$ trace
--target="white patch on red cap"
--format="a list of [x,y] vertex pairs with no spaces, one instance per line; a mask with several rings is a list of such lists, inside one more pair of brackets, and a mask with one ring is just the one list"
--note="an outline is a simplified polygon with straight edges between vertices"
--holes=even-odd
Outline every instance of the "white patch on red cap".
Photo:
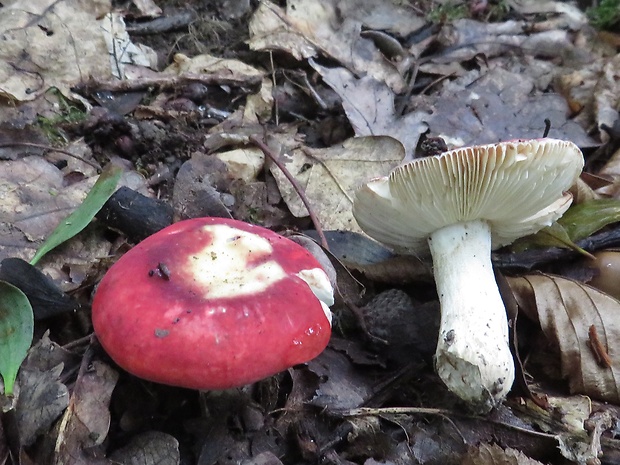
[[207,225],[202,228],[212,237],[211,243],[199,252],[189,257],[188,266],[192,273],[195,281],[208,290],[205,294],[205,298],[215,299],[222,298],[233,298],[252,295],[263,292],[275,283],[285,278],[286,274],[284,270],[276,261],[272,260],[254,266],[249,264],[258,258],[272,254],[273,248],[268,240],[255,234],[231,227],[227,225]]
[[334,300],[333,289],[329,279],[325,271],[319,268],[315,268],[301,271],[296,275],[302,280],[307,283],[313,293],[320,301],[324,312],[331,326],[332,318],[332,314],[329,307],[334,304]]

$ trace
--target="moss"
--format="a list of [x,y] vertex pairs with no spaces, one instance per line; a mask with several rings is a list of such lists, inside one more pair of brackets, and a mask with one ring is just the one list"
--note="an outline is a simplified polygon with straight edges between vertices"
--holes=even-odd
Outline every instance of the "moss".
[[470,17],[467,5],[463,3],[447,3],[431,9],[426,16],[427,20],[434,23],[441,23],[450,22],[458,19]]
[[590,8],[587,11],[588,16],[592,25],[599,29],[610,29],[619,24],[620,22],[620,0],[601,0],[600,4],[596,7]]
[[68,138],[65,134],[64,128],[71,127],[81,123],[86,118],[86,114],[85,110],[64,97],[59,90],[53,89],[48,92],[56,101],[55,106],[57,111],[52,114],[43,116],[41,115],[36,118],[39,126],[45,135],[52,144],[61,144],[67,142]]

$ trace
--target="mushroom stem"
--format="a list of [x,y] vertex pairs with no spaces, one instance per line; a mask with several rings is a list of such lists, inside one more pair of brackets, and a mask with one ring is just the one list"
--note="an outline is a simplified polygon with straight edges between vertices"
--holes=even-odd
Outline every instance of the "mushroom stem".
[[437,373],[449,389],[462,399],[476,405],[482,410],[489,410],[501,401],[509,391],[514,380],[514,363],[508,344],[508,327],[505,309],[493,272],[491,260],[491,237],[490,226],[486,221],[476,220],[452,225],[438,230],[432,234],[428,240],[433,259],[434,274],[441,307],[441,323],[435,362]]

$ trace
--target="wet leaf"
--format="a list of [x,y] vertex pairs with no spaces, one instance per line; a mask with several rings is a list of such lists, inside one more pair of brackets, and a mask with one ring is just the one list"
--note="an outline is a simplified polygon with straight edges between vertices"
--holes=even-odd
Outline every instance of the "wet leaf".
[[532,318],[538,320],[545,335],[560,351],[562,376],[568,379],[571,392],[583,394],[609,402],[617,403],[620,399],[620,348],[620,301],[613,298],[591,287],[563,277],[539,274],[507,279],[519,303],[520,308]]
[[4,393],[8,396],[12,395],[15,381],[19,368],[26,355],[32,341],[34,324],[33,312],[26,296],[17,287],[0,280],[0,373],[4,382]]
[[577,241],[588,237],[602,228],[610,224],[620,221],[620,200],[612,199],[598,199],[576,205],[572,205],[569,209],[558,222],[563,226],[572,241]]
[[30,264],[35,265],[44,255],[57,246],[76,235],[86,227],[109,198],[113,194],[122,173],[122,169],[116,166],[109,164],[103,172],[80,206],[63,221],[55,229],[37,251]]

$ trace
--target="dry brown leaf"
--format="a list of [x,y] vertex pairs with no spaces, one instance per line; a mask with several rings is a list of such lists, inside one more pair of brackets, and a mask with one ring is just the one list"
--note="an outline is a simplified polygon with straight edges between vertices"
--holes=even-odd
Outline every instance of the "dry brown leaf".
[[620,399],[620,387],[618,383],[620,379],[620,302],[613,298],[591,287],[563,277],[541,274],[535,274],[521,277],[507,279],[522,309],[532,318],[538,320],[545,335],[560,350],[562,376],[568,379],[571,393],[584,394],[607,402],[618,403]]
[[[363,22],[349,15],[345,15],[339,3],[345,3],[348,9],[355,9],[355,4],[362,4],[359,0],[343,2],[320,0],[288,0],[286,11],[269,1],[261,2],[250,22],[250,48],[254,50],[282,50],[291,54],[299,60],[316,56],[321,53],[336,60],[349,69],[360,74],[367,74],[385,83],[398,94],[405,89],[405,81],[394,65],[388,62],[371,40],[360,36]],[[409,17],[416,19],[411,13]]]
[[510,21],[491,23],[462,18],[445,24],[440,32],[438,39],[449,52],[437,60],[445,61],[468,60],[483,54],[488,59],[516,49],[520,50],[522,53],[553,58],[567,53],[573,49],[568,31],[554,30],[533,33],[528,30],[528,24],[524,21]]
[[570,140],[582,147],[595,145],[583,128],[567,117],[568,113],[567,103],[562,96],[551,93],[542,93],[536,88],[535,79],[517,70],[512,71],[498,67],[485,72],[473,71],[454,81],[445,84],[440,93],[431,97],[416,97],[418,108],[424,105],[421,101],[426,100],[432,113],[427,120],[430,130],[429,137],[441,137],[451,146],[456,147],[496,142],[522,138],[538,138],[542,136],[546,118],[551,122],[549,137]]
[[585,12],[577,6],[566,2],[549,0],[545,1],[519,0],[508,0],[507,3],[514,11],[522,15],[545,15],[551,18],[545,21],[540,22],[534,22],[533,27],[537,30],[548,30],[549,27],[566,29],[567,28],[573,31],[578,30],[588,22]]
[[152,0],[133,0],[132,2],[136,7],[140,13],[143,17],[150,17],[152,18],[160,16],[163,14],[162,9]]
[[76,361],[74,356],[49,339],[48,332],[31,349],[19,372],[19,382],[20,390],[16,409],[19,427],[21,444],[28,446],[33,444],[39,435],[48,432],[50,427],[68,406],[69,402],[69,390],[60,380],[62,371],[66,372],[75,368]]
[[[615,122],[618,117],[618,111],[620,107],[620,54],[614,57],[606,60],[602,67],[601,73],[594,88],[594,107],[597,126],[600,128],[604,125],[609,128],[613,127]],[[606,143],[609,139],[609,134],[605,131],[601,131],[601,140]]]
[[126,79],[131,73],[126,70],[127,67],[131,68],[136,67],[139,69],[144,67],[152,69],[157,69],[158,60],[156,52],[149,47],[139,44],[133,43],[126,29],[124,18],[118,13],[114,12],[108,14],[99,21],[99,27],[104,38],[110,55],[112,75],[118,79]]
[[[63,172],[51,163],[38,156],[30,156],[13,161],[0,161],[0,260],[9,257],[15,257],[27,260],[31,259],[40,242],[50,234],[56,226],[78,206],[96,181],[97,176],[92,176],[67,186]],[[126,185],[147,194],[144,178],[135,171],[126,171],[118,185]]]
[[589,201],[601,198],[601,196],[596,192],[593,189],[585,180],[580,177],[575,184],[571,187],[570,192],[573,196],[573,204],[580,204]]
[[97,20],[103,11],[108,12],[111,6],[105,2],[79,2],[75,1],[51,2],[47,0],[33,0],[28,2],[11,2],[3,7],[0,17],[0,33],[3,39],[0,49],[0,94],[10,100],[27,101],[35,99],[51,87],[56,87],[67,96],[71,94],[70,88],[82,80],[92,76],[104,79],[110,77],[110,60],[103,34],[98,33],[100,24]]
[[213,75],[220,75],[226,78],[230,79],[234,78],[242,82],[246,80],[251,80],[257,77],[261,77],[266,73],[239,60],[222,58],[206,54],[200,55],[190,58],[180,53],[174,54],[173,63],[166,68],[163,73],[181,76],[185,74],[196,75],[206,74]]
[[[620,55],[605,56],[606,48],[601,46],[589,53],[590,59],[587,66],[578,66],[573,70],[556,77],[556,87],[567,99],[573,113],[578,115],[574,118],[583,126],[589,128],[600,128],[604,124],[611,128],[618,115],[620,104],[619,92],[620,88],[619,78],[620,74]],[[600,131],[601,140],[606,143],[609,139],[609,134],[605,131]],[[597,59],[592,59],[593,55]]]
[[528,457],[520,451],[510,448],[504,449],[496,444],[489,445],[487,444],[482,444],[469,450],[460,465],[542,465],[542,463]]
[[89,369],[78,377],[67,409],[58,427],[58,435],[55,446],[56,463],[75,463],[74,458],[82,456],[84,449],[102,445],[107,436],[110,422],[109,402],[119,374],[103,362],[94,361]]
[[[374,177],[385,175],[402,160],[404,153],[402,145],[391,137],[364,137],[348,139],[339,145],[324,149],[298,148],[281,156],[281,160],[304,190],[323,228],[329,229],[360,231],[352,215],[352,197],[362,183]],[[276,166],[271,166],[271,172],[275,178],[283,198],[293,215],[299,217],[307,217],[308,213],[297,193],[283,174]]]
[[429,115],[423,112],[411,112],[402,116],[395,114],[394,94],[386,84],[368,76],[358,79],[349,71],[344,68],[326,68],[310,60],[310,65],[321,75],[323,79],[341,98],[343,107],[354,130],[356,136],[385,135],[393,137],[402,143],[405,148],[406,157],[411,157],[417,145],[420,134],[427,130],[427,126],[424,122]]

